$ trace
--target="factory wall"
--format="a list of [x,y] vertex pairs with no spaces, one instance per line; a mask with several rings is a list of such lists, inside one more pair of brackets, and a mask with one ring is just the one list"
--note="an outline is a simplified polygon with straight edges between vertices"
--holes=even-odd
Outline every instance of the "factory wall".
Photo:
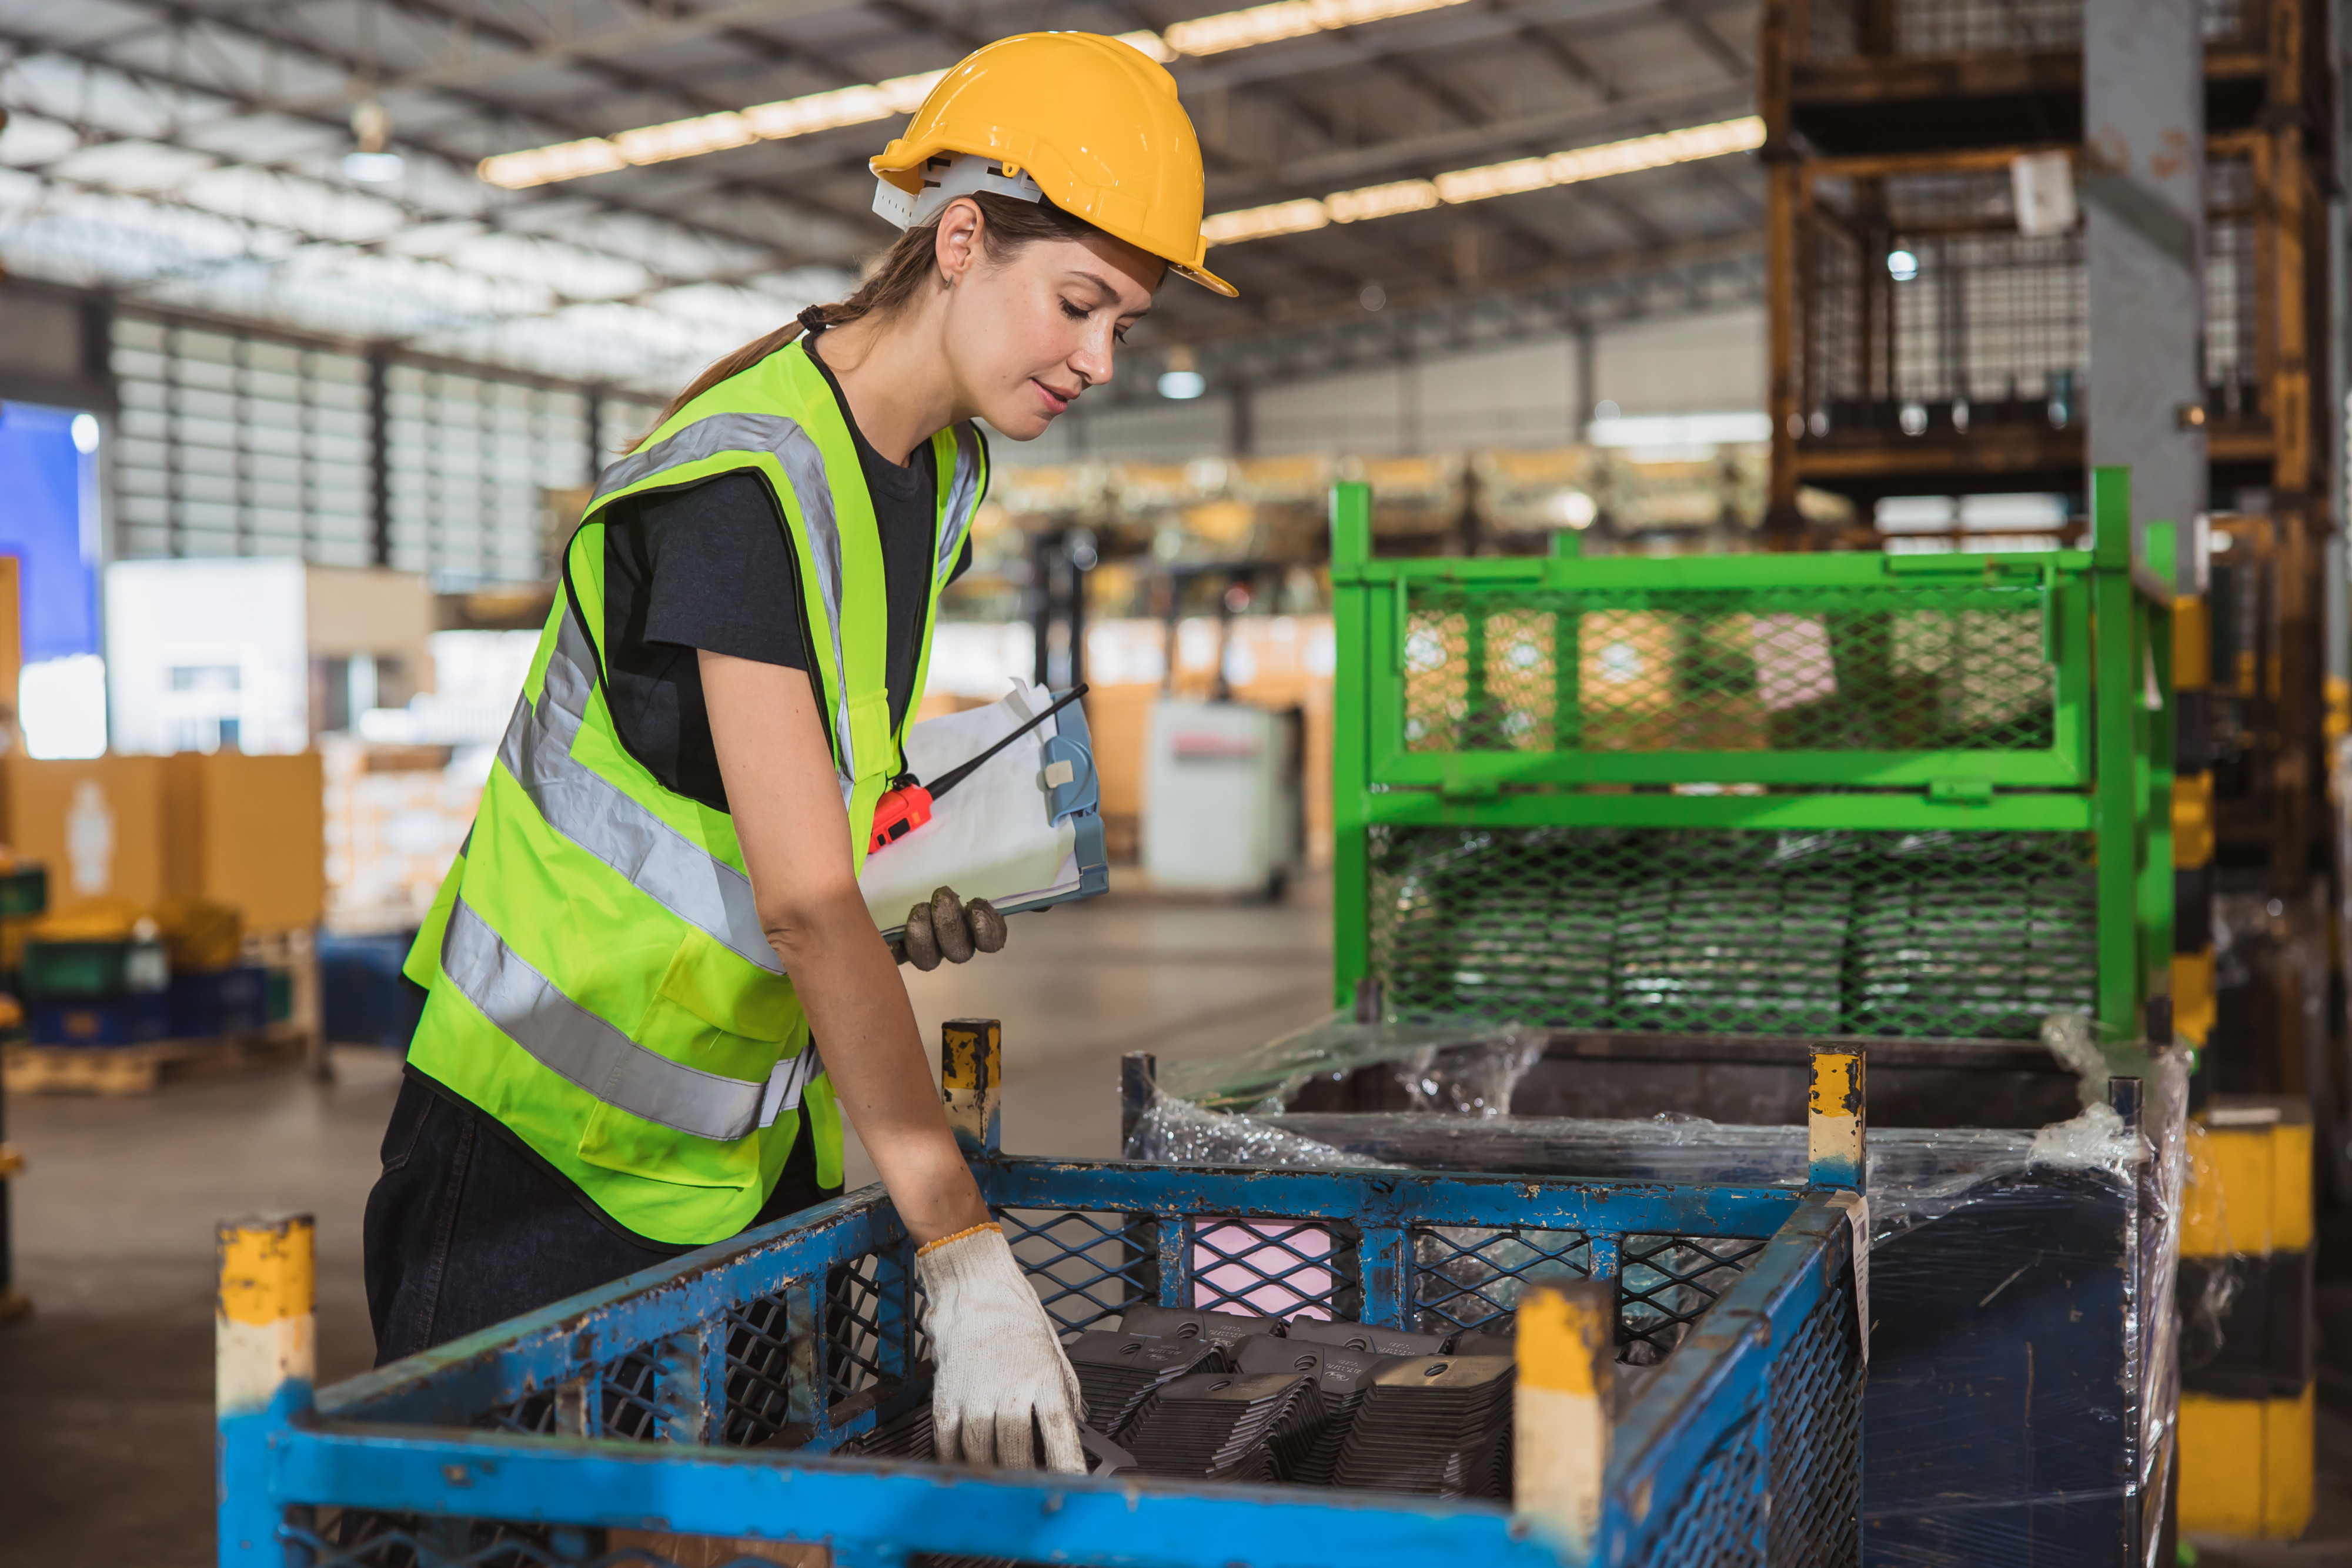
[[1033,444],[999,443],[999,460],[1022,465],[1118,459],[1171,463],[1199,456],[1334,451],[1369,455],[1406,455],[1472,446],[1553,446],[1575,440],[1596,403],[1609,398],[1629,415],[1751,410],[1762,407],[1765,391],[1765,320],[1760,307],[1634,324],[1594,336],[1591,387],[1581,386],[1579,341],[1566,334],[1523,345],[1440,357],[1261,389],[1239,411],[1230,396],[1213,394],[1193,402],[1151,401],[1072,415]]

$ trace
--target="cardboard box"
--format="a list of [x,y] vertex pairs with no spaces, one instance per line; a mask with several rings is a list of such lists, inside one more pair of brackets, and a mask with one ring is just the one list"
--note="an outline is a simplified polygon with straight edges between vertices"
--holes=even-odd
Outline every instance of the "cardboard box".
[[16,855],[48,867],[50,908],[66,910],[100,899],[120,899],[143,908],[152,906],[174,889],[170,885],[165,841],[166,758],[146,756],[106,756],[88,760],[37,760],[15,757],[7,759],[6,841]]
[[315,925],[324,906],[323,784],[317,755],[256,756],[224,752],[165,757],[111,755],[87,760],[7,760],[6,842],[18,856],[48,867],[51,908],[64,910],[99,899],[121,900],[145,910],[173,894],[208,898],[240,909],[247,931],[266,933]]
[[166,881],[171,892],[202,897],[240,909],[248,933],[269,933],[316,925],[326,907],[324,781],[318,753],[253,756],[226,750],[214,753],[182,753],[166,758],[165,828]]

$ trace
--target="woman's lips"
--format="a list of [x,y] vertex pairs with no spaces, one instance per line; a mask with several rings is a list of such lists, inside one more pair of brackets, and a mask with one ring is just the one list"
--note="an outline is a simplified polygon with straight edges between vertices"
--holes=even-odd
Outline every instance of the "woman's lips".
[[1043,382],[1033,378],[1033,384],[1038,389],[1050,414],[1057,415],[1067,409],[1075,400],[1075,396],[1065,396]]

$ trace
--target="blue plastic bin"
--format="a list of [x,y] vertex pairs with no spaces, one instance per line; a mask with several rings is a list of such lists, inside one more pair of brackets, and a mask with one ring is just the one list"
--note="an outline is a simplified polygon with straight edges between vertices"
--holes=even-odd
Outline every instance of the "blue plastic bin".
[[246,967],[216,971],[173,974],[166,995],[168,1034],[173,1039],[205,1039],[257,1031],[268,1024],[268,970],[259,967]]
[[424,994],[402,979],[401,969],[415,937],[415,932],[357,936],[323,935],[319,948],[324,1038],[333,1043],[367,1045],[405,1052],[423,1009]]
[[165,992],[140,992],[111,1000],[34,1000],[28,1003],[29,1042],[37,1046],[116,1047],[143,1044],[166,1038],[169,1019]]

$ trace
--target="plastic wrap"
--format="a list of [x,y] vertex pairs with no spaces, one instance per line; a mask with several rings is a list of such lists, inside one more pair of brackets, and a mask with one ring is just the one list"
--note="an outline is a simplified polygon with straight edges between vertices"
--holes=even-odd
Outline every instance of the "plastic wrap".
[[[1996,1563],[2052,1567],[2133,1557],[2154,1568],[2178,1405],[2179,1316],[2175,1309],[2187,1090],[2184,1059],[2168,1051],[2141,1066],[2137,1126],[2104,1099],[2039,1130],[1874,1128],[1869,1132],[1871,1376],[1865,1394],[1866,1562],[1911,1568]],[[1800,1185],[1806,1179],[1806,1132],[1801,1126],[1732,1125],[1679,1114],[1611,1120],[1414,1112],[1216,1113],[1160,1093],[1138,1121],[1130,1158],[1203,1157],[1223,1163],[1386,1166],[1653,1180]],[[1511,1281],[1486,1262],[1480,1278],[1458,1278],[1461,1237],[1416,1237],[1416,1261],[1462,1289],[1510,1292]],[[1260,1087],[1308,1077],[1310,1040],[1293,1036],[1284,1074],[1260,1071]],[[1379,1061],[1402,1074],[1418,1049],[1390,1031]],[[1661,1359],[1671,1344],[1635,1341],[1620,1351],[1634,1365]],[[1476,1041],[1508,1071],[1510,1041]],[[1422,1103],[1470,1105],[1449,1091]]]
[[1479,1114],[1507,1114],[1511,1090],[1542,1052],[1545,1033],[1484,1020],[1412,1024],[1357,1022],[1343,1014],[1338,1014],[1233,1056],[1162,1063],[1159,1082],[1168,1093],[1211,1110],[1280,1111],[1315,1077],[1343,1079],[1366,1066],[1391,1066],[1413,1096],[1415,1104]]

